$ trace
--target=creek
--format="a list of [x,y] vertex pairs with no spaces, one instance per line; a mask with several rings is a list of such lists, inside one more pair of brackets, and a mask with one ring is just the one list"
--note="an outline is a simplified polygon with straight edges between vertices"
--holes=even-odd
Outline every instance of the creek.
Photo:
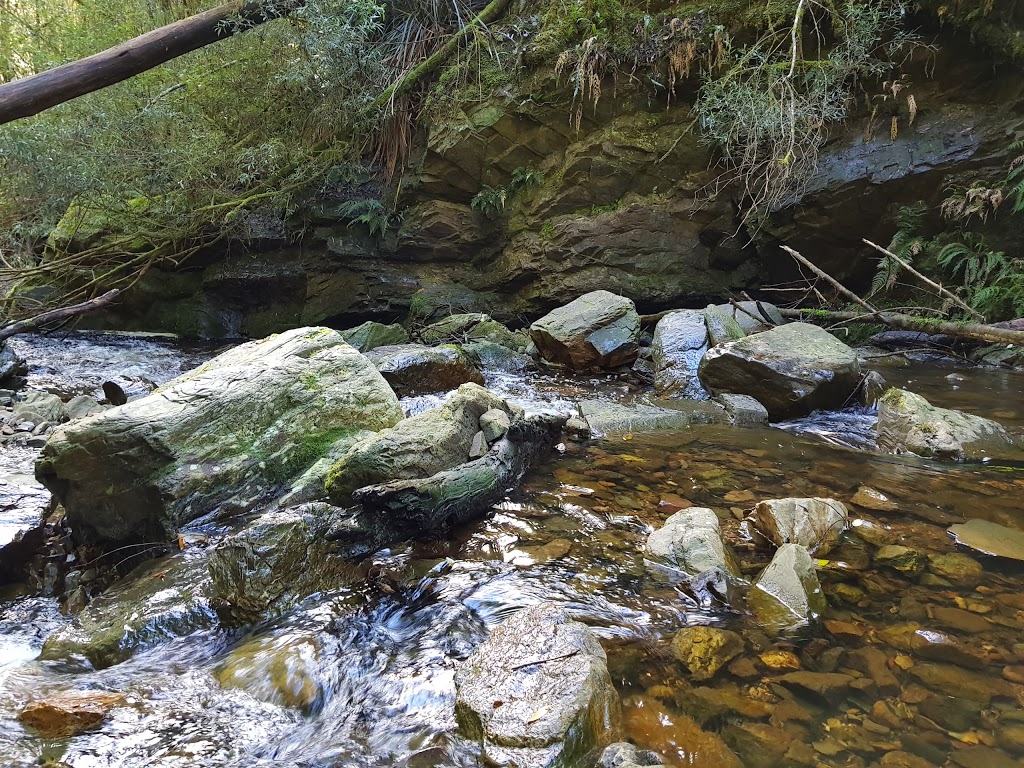
[[[27,767],[50,759],[77,768],[204,766],[477,766],[478,747],[460,736],[454,718],[454,669],[493,627],[521,608],[546,601],[558,603],[600,636],[624,711],[624,739],[660,752],[672,765],[711,768],[733,764],[727,745],[745,766],[1020,766],[1024,747],[1024,615],[1024,569],[980,557],[981,577],[956,583],[872,562],[879,543],[901,544],[928,558],[957,552],[946,527],[973,517],[1024,529],[1024,467],[990,464],[951,464],[881,454],[872,450],[872,413],[852,408],[759,430],[695,425],[682,431],[612,435],[566,446],[562,454],[529,474],[523,486],[484,518],[438,539],[400,545],[377,553],[364,581],[312,598],[281,619],[243,630],[221,629],[211,611],[199,612],[184,633],[171,632],[117,664],[97,671],[84,662],[37,660],[45,637],[68,622],[54,598],[30,596],[11,586],[0,591],[0,764]],[[693,505],[715,509],[749,579],[768,563],[772,552],[753,541],[741,520],[759,499],[819,495],[842,500],[859,521],[817,566],[830,609],[823,624],[787,637],[768,636],[745,614],[686,592],[677,579],[644,564],[644,542],[672,510]],[[29,387],[69,393],[93,393],[113,373],[164,382],[215,352],[161,340],[75,334],[64,340],[17,338],[17,350],[30,362]],[[937,405],[962,409],[1024,428],[1024,373],[919,362],[881,370],[893,386],[909,386]],[[28,700],[69,690],[116,691],[125,697],[102,725],[70,739],[43,739],[23,728],[16,717]],[[532,408],[567,408],[582,396],[629,404],[644,397],[622,382],[502,374],[489,377],[490,388]],[[671,638],[682,626],[713,625],[742,634],[745,650],[711,680],[696,684],[672,653]],[[32,450],[0,447],[0,476],[22,490],[5,497],[1,526],[41,500],[31,478]],[[884,650],[882,667],[831,677],[828,688],[812,691],[781,679],[789,673],[850,671],[850,658],[868,646]],[[888,503],[850,504],[864,486],[888,498]],[[403,402],[408,413],[440,402],[428,397]],[[225,531],[220,523],[192,531],[213,538]],[[925,646],[904,641],[919,630],[931,639]],[[198,546],[176,556],[202,560],[205,550]],[[201,567],[183,576],[201,590]],[[178,582],[158,599],[174,603]]]

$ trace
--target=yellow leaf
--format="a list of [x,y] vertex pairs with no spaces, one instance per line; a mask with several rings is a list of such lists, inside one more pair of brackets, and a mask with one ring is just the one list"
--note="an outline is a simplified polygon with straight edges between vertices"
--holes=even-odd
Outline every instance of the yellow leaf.
[[627,454],[623,454],[620,458],[625,461],[630,462],[635,462],[642,463],[646,461],[645,459],[632,455]]
[[527,721],[528,725],[532,724],[540,720],[548,712],[549,708],[547,705],[541,707],[533,713]]

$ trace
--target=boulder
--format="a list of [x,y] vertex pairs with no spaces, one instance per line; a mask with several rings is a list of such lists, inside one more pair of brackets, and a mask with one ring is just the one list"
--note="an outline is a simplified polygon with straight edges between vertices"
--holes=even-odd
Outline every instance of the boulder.
[[53,432],[36,465],[37,478],[64,504],[69,522],[80,545],[173,540],[179,526],[219,507],[249,507],[283,482],[291,481],[319,459],[336,440],[362,429],[377,430],[395,425],[403,416],[396,397],[377,370],[334,331],[326,328],[301,328],[233,348],[147,396],[71,423]]
[[102,405],[88,395],[79,395],[68,401],[63,407],[63,420],[67,421],[71,421],[88,416],[106,409],[107,406]]
[[484,384],[484,377],[459,347],[452,345],[432,347],[416,344],[403,344],[379,347],[367,353],[366,357],[380,372],[388,383],[399,396],[416,395],[451,391],[466,383]]
[[69,623],[49,636],[45,641],[40,655],[40,659],[67,661],[84,658],[96,668],[105,668],[124,661],[140,651],[216,624],[216,616],[207,599],[210,583],[205,563],[185,552],[145,563],[94,600]]
[[494,371],[512,373],[522,373],[536,368],[536,364],[530,356],[513,350],[505,346],[489,341],[474,341],[460,346],[475,366],[484,371]]
[[328,537],[346,518],[346,511],[324,503],[309,503],[292,508],[271,511],[260,516],[240,531],[222,540],[213,550],[208,559],[210,585],[208,590],[211,604],[225,623],[245,623],[280,614],[315,592],[346,586],[355,579],[356,568],[346,559],[336,552],[337,548]]
[[360,352],[367,352],[381,346],[404,344],[409,341],[409,336],[405,328],[398,324],[387,325],[372,321],[368,321],[358,326],[339,332],[345,341]]
[[826,601],[816,574],[814,562],[805,548],[797,544],[784,544],[777,551],[771,562],[754,583],[748,595],[748,606],[760,623],[770,630],[781,632],[803,626],[817,619],[826,609]]
[[695,424],[728,424],[728,417],[721,405],[704,401],[663,401],[651,403],[637,402],[624,404],[601,400],[584,400],[577,403],[585,420],[594,434],[609,435],[628,433],[652,433],[666,431],[679,431]]
[[714,306],[718,313],[736,322],[745,335],[749,335],[762,332],[786,323],[779,310],[775,305],[762,301],[740,301],[733,304],[720,304]]
[[754,511],[754,524],[757,530],[770,541],[779,546],[789,543],[799,544],[814,554],[823,555],[829,552],[848,525],[849,515],[846,506],[837,500],[824,498],[786,498],[762,501],[757,504]]
[[598,762],[597,768],[666,768],[664,761],[657,753],[649,750],[642,750],[631,744],[624,742],[618,742],[610,745],[603,751]]
[[603,290],[589,292],[566,305],[552,311],[531,325],[530,336],[545,360],[577,370],[605,369],[632,364],[637,356],[640,327],[640,319],[632,300]]
[[924,397],[905,390],[891,388],[878,400],[877,442],[880,449],[893,453],[911,453],[922,456],[950,459],[960,461],[996,457],[1021,456],[1021,447],[1001,425],[985,418],[931,405]]
[[595,635],[585,625],[568,619],[561,608],[552,604],[541,604],[515,614],[497,627],[456,671],[456,718],[465,736],[481,745],[485,761],[525,768],[552,768],[576,764],[589,752],[607,744],[620,720],[620,703],[607,670],[606,655]]
[[317,461],[293,482],[289,490],[279,501],[279,507],[288,507],[315,501],[324,501],[327,497],[325,485],[331,469],[357,444],[373,436],[374,432],[367,430],[362,430],[341,438],[329,447],[325,456]]
[[682,310],[665,315],[656,325],[651,349],[656,391],[660,396],[693,399],[707,399],[708,395],[698,379],[698,366],[709,346],[707,329],[703,312],[699,310]]
[[475,384],[463,384],[450,400],[443,405],[409,418],[357,444],[337,461],[328,474],[325,487],[328,496],[335,504],[344,505],[349,503],[352,492],[361,487],[389,481],[426,478],[442,470],[467,462],[474,437],[481,428],[480,419],[487,411],[496,410],[511,418],[522,413],[498,396]]
[[527,344],[528,340],[525,334],[512,332],[505,326],[484,313],[464,313],[454,315],[422,328],[417,334],[420,341],[425,344],[434,345],[449,343],[463,344],[478,341],[487,341],[517,352]]
[[888,386],[883,376],[876,371],[870,370],[865,373],[858,389],[858,397],[861,404],[870,408],[877,406],[878,402],[887,390]]
[[728,313],[721,310],[716,305],[708,305],[703,312],[710,346],[716,346],[723,343],[743,338],[747,335],[740,324]]
[[769,421],[769,415],[767,410],[762,404],[752,397],[746,395],[723,393],[713,398],[725,408],[734,426],[745,428],[759,427],[767,425]]
[[735,632],[704,626],[693,626],[680,629],[673,638],[672,648],[675,655],[688,669],[692,680],[701,681],[710,679],[726,664],[745,650],[743,639]]
[[763,404],[773,420],[803,416],[816,409],[835,409],[846,404],[860,382],[860,369],[857,356],[852,349],[818,326],[801,323],[791,323],[712,348],[704,356],[698,369],[701,384],[710,391],[750,395]]
[[709,508],[691,507],[675,513],[667,519],[662,527],[651,534],[646,545],[647,553],[657,560],[668,564],[683,571],[693,577],[712,568],[720,568],[737,577],[740,572],[734,556],[722,538],[718,516]]
[[47,392],[31,391],[25,394],[22,400],[14,404],[13,413],[15,422],[23,422],[27,421],[37,424],[44,422],[57,423],[61,421],[64,414],[64,405],[59,396]]
[[0,383],[6,383],[11,379],[16,376],[24,375],[27,371],[27,366],[17,353],[5,342],[0,342]]

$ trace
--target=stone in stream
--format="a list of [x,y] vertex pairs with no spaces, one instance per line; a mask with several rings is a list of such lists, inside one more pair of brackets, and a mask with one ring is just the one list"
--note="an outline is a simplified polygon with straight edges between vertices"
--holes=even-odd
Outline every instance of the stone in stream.
[[321,658],[322,650],[315,634],[287,632],[252,638],[231,651],[214,673],[221,687],[242,689],[258,700],[277,705],[300,710],[306,713],[312,712],[323,697],[323,687],[320,678],[320,670],[326,666],[325,660]]
[[145,563],[95,599],[68,624],[50,635],[45,641],[40,655],[40,659],[68,661],[84,657],[94,668],[105,668],[126,660],[142,650],[214,625],[217,619],[207,599],[210,583],[205,561],[184,552]]
[[769,421],[769,415],[767,409],[753,397],[746,395],[725,393],[715,396],[715,401],[721,403],[729,415],[734,426],[746,428],[765,426]]
[[374,436],[375,432],[368,430],[361,430],[337,440],[329,447],[325,455],[319,459],[292,483],[288,491],[278,502],[280,507],[289,507],[315,501],[324,501],[327,497],[325,484],[332,468],[357,444]]
[[747,335],[741,325],[730,314],[723,311],[714,305],[708,305],[703,312],[710,346],[714,346],[743,338]]
[[632,364],[637,357],[640,328],[640,319],[632,300],[603,290],[588,293],[540,318],[530,326],[530,336],[544,359],[580,371],[598,368],[606,369]]
[[337,547],[331,540],[333,532],[347,520],[348,512],[325,503],[310,503],[296,507],[264,513],[240,531],[222,540],[211,552],[207,562],[210,578],[209,595],[211,604],[226,624],[252,622],[282,613],[313,593],[350,585],[357,577],[356,568],[337,551]]
[[387,325],[372,321],[368,321],[360,325],[340,332],[344,340],[360,352],[367,352],[381,346],[404,344],[409,341],[408,333],[401,325],[395,324]]
[[14,377],[24,375],[27,371],[27,367],[25,363],[9,345],[5,342],[0,342],[0,382],[5,384]]
[[522,373],[537,368],[536,363],[531,357],[490,341],[475,341],[461,345],[462,350],[476,367],[483,371],[497,371],[511,373]]
[[739,576],[740,572],[735,557],[723,540],[718,517],[712,509],[693,507],[676,512],[670,516],[661,528],[656,530],[649,536],[646,546],[647,554],[656,559],[693,576],[712,569],[720,568],[735,576]]
[[983,575],[983,569],[980,563],[969,556],[958,553],[928,555],[930,573],[945,579],[956,586],[974,587],[981,582]]
[[724,665],[744,651],[744,641],[736,632],[705,626],[694,626],[681,628],[673,638],[672,647],[675,656],[689,669],[691,680],[700,681],[711,679]]
[[714,347],[705,354],[699,366],[700,383],[710,391],[750,395],[764,405],[773,421],[805,415],[816,409],[835,409],[846,405],[860,381],[860,368],[856,354],[852,349],[819,327],[803,323],[790,323],[761,333]]
[[735,303],[714,305],[718,313],[736,322],[745,336],[763,332],[787,323],[775,305],[764,301],[740,301]]
[[865,373],[858,389],[858,397],[862,405],[869,407],[875,407],[880,399],[889,388],[886,381],[882,375],[876,371],[872,370]]
[[606,665],[606,654],[594,634],[584,625],[568,619],[560,606],[544,603],[519,612],[492,630],[491,634],[456,671],[456,718],[465,736],[481,745],[485,761],[527,768],[543,768],[574,765],[588,753],[608,744],[620,723],[620,704]]
[[888,390],[878,402],[877,441],[879,448],[890,453],[911,453],[921,456],[957,460],[978,460],[990,457],[1006,458],[1024,455],[1018,442],[998,423],[981,417],[931,405],[924,397],[908,391],[894,388]]
[[839,539],[841,533],[847,528],[849,515],[844,504],[834,499],[820,498],[786,498],[761,501],[755,506],[753,517],[755,528],[770,541],[779,546],[789,543],[798,544],[806,548],[811,554],[826,555]]
[[100,725],[105,720],[112,709],[125,701],[123,693],[83,690],[69,692],[34,700],[24,707],[18,716],[19,721],[25,726],[41,736],[50,739],[66,739]]
[[86,395],[79,395],[68,401],[63,407],[63,421],[70,421],[88,416],[106,409],[108,406],[102,405],[92,398]]
[[630,404],[624,404],[593,400],[584,400],[577,404],[592,432],[601,435],[652,433],[666,431],[679,431],[695,424],[728,424],[728,418],[725,409],[716,403],[689,401],[662,401],[654,403],[637,402]]
[[952,525],[947,531],[958,544],[983,554],[1015,560],[1024,560],[1024,531],[1008,527],[982,519],[970,519],[965,523]]
[[454,396],[444,404],[409,418],[358,443],[335,463],[328,474],[325,487],[328,496],[335,504],[344,505],[349,503],[352,492],[361,487],[390,481],[425,478],[463,463],[469,458],[474,436],[481,430],[481,417],[493,410],[503,413],[510,419],[521,415],[521,411],[477,384],[463,384]]
[[706,399],[710,396],[701,385],[697,373],[700,362],[709,346],[707,330],[703,310],[679,310],[665,315],[656,325],[651,348],[655,379],[655,390],[659,396],[692,399]]
[[780,632],[806,625],[821,616],[828,607],[816,573],[814,563],[806,549],[798,544],[785,544],[777,550],[771,562],[754,583],[748,595],[747,606],[754,614],[759,623],[776,632]]
[[524,333],[514,333],[501,323],[482,313],[465,313],[453,315],[419,330],[418,337],[422,343],[430,345],[453,343],[461,344],[475,342],[490,342],[516,352],[525,347],[529,339]]
[[13,411],[15,421],[28,421],[37,424],[43,422],[59,423],[64,415],[64,405],[59,396],[46,392],[32,391],[25,393],[23,399],[15,403]]
[[365,355],[399,396],[407,396],[451,391],[466,383],[485,384],[484,377],[459,347],[452,345],[432,347],[416,344],[403,344],[377,347]]
[[36,465],[36,475],[64,506],[78,544],[107,544],[173,540],[179,526],[216,509],[248,508],[280,485],[293,480],[324,454],[335,441],[363,429],[375,431],[395,424],[403,417],[395,394],[368,360],[343,341],[337,332],[324,328],[301,328],[235,347],[144,397],[65,425],[53,432]]
[[502,409],[492,408],[482,414],[479,420],[480,427],[486,440],[490,443],[500,438],[506,434],[510,426],[510,420],[508,412]]
[[667,768],[661,757],[656,752],[638,749],[635,745],[623,742],[618,742],[610,745],[603,751],[596,768]]

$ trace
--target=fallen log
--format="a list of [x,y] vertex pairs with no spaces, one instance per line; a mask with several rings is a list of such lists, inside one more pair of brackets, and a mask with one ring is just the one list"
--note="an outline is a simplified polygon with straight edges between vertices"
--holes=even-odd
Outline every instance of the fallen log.
[[880,323],[892,328],[922,332],[932,335],[947,335],[957,338],[981,342],[1024,346],[1024,331],[984,324],[941,321],[882,311],[871,313],[864,313],[815,309],[781,309],[782,317],[808,322],[818,319],[831,323],[842,322]]
[[58,322],[62,322],[76,316],[105,307],[120,297],[121,293],[120,289],[114,289],[98,297],[77,304],[48,311],[34,317],[19,321],[0,329],[0,342],[15,335],[39,330],[48,325]]
[[394,481],[364,487],[354,492],[353,499],[362,505],[362,517],[378,518],[397,533],[420,533],[437,530],[466,521],[483,513],[521,481],[524,473],[557,444],[567,418],[563,416],[545,414],[528,416],[513,422],[505,436],[496,442],[485,456],[423,479]]

